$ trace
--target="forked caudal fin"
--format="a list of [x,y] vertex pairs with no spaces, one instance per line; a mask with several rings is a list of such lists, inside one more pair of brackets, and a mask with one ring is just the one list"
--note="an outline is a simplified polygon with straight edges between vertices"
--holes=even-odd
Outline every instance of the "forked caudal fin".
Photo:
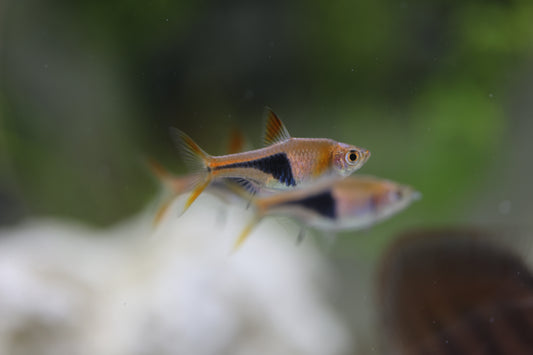
[[201,193],[211,182],[211,177],[207,168],[207,166],[210,156],[204,151],[187,135],[183,132],[175,128],[171,128],[170,131],[177,147],[182,155],[184,160],[193,170],[193,172],[198,174],[198,182],[194,184],[194,188],[186,202],[182,213],[184,213]]
[[159,162],[154,159],[150,157],[146,157],[144,160],[146,165],[151,172],[157,179],[158,181],[166,186],[171,187],[171,182],[170,182],[173,178],[172,174],[163,167]]
[[180,130],[175,128],[171,127],[170,132],[174,141],[176,146],[180,152],[185,162],[195,171],[192,172],[197,172],[206,168],[206,164],[208,159],[209,159],[209,155],[204,151],[186,134]]
[[265,146],[271,145],[277,143],[279,143],[291,138],[290,134],[285,126],[282,122],[270,108],[266,108],[266,116],[265,129],[263,138],[263,142]]

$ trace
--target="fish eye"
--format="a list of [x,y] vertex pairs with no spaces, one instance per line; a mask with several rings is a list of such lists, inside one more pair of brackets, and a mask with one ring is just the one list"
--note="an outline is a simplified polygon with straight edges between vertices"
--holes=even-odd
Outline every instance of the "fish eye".
[[352,163],[357,161],[359,157],[358,153],[355,151],[351,151],[346,154],[346,160],[348,163]]

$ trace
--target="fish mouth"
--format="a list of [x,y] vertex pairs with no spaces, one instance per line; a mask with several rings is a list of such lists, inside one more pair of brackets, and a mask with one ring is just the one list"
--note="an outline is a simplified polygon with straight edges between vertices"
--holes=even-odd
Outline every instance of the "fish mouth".
[[405,198],[407,202],[412,202],[421,200],[423,196],[423,194],[419,191],[410,186],[405,186],[402,190],[402,194]]
[[411,194],[411,198],[413,201],[417,201],[422,199],[422,193],[416,190],[413,190]]
[[371,152],[367,149],[362,151],[362,155],[363,159],[362,158],[361,164],[363,164],[370,158],[371,154]]
[[360,158],[359,162],[353,167],[355,168],[348,172],[347,171],[347,175],[351,174],[351,172],[358,170],[363,167],[369,158],[371,154],[369,150],[360,150]]

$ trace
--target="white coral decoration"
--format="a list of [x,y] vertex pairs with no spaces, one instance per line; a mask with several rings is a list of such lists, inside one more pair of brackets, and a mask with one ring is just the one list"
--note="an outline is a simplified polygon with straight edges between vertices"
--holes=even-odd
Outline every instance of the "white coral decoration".
[[0,354],[185,354],[205,355],[212,354],[344,354],[353,348],[351,337],[328,301],[328,289],[334,286],[332,274],[323,258],[309,242],[295,246],[295,236],[274,222],[262,223],[240,250],[231,254],[232,244],[245,222],[242,209],[230,208],[226,223],[217,222],[216,215],[223,205],[207,197],[202,198],[180,219],[171,212],[154,235],[146,217],[139,217],[107,230],[100,231],[62,221],[42,220],[27,222],[20,226],[0,231]]

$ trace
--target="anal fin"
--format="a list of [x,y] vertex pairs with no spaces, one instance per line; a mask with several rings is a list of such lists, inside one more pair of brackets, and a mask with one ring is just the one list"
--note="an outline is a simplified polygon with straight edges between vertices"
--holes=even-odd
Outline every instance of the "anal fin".
[[241,188],[245,190],[248,194],[252,195],[252,196],[258,193],[260,189],[258,185],[254,183],[249,180],[242,178],[225,178],[224,180],[228,182],[228,183],[232,183],[237,185]]
[[241,233],[234,244],[233,248],[233,252],[237,251],[242,244],[244,243],[251,233],[255,227],[256,227],[260,220],[260,218],[256,217],[254,217],[246,226]]

